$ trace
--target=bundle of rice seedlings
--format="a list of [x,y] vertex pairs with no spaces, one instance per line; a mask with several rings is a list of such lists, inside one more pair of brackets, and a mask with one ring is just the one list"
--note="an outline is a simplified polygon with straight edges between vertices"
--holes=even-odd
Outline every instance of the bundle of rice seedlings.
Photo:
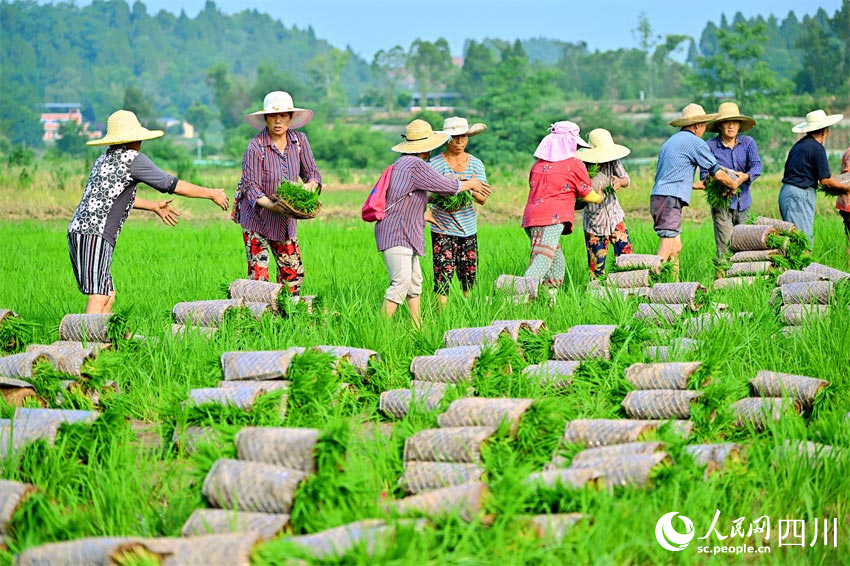
[[290,513],[298,487],[306,479],[306,475],[302,472],[262,463],[225,459],[220,459],[211,468],[204,481],[202,488],[203,494],[212,505],[219,508],[270,513]]
[[407,493],[411,495],[434,489],[458,485],[474,481],[480,481],[485,472],[484,467],[478,464],[464,463],[422,462],[413,461],[405,463],[404,475],[400,478],[399,483]]
[[701,392],[675,389],[656,389],[650,390],[629,391],[622,403],[622,407],[629,418],[640,419],[686,419],[690,417],[691,411],[691,404],[703,394]]
[[792,411],[798,414],[802,411],[801,404],[795,399],[790,401],[784,398],[757,397],[738,400],[729,407],[736,419],[735,423],[739,428],[749,425],[759,432],[765,428],[769,420],[779,421],[784,413]]
[[452,462],[461,463],[480,463],[482,459],[482,446],[497,433],[497,429],[493,427],[454,427],[422,430],[407,438],[404,445],[404,461],[411,461]]
[[193,425],[206,425],[227,424],[249,426],[280,426],[286,413],[285,407],[287,402],[287,390],[282,389],[274,391],[270,391],[256,397],[251,406],[249,412],[233,404],[191,404],[181,410],[186,424]]
[[530,331],[520,330],[517,339],[517,344],[526,361],[533,364],[538,364],[548,360],[551,354],[554,333],[546,327],[541,327],[536,334]]
[[814,405],[816,400],[830,384],[829,381],[805,376],[763,370],[758,372],[757,376],[748,382],[754,393],[762,397],[776,397],[789,396],[799,401],[804,410],[810,409]]
[[471,522],[479,517],[484,523],[492,522],[492,518],[482,517],[485,506],[485,500],[490,493],[487,484],[476,482],[452,487],[443,488],[425,492],[396,501],[390,504],[390,508],[401,515],[413,512],[425,515],[433,519],[444,518],[448,516],[456,515],[466,522]]
[[289,366],[287,376],[291,383],[288,390],[288,409],[287,426],[301,426],[320,427],[335,410],[343,408],[336,404],[340,383],[332,368],[333,355],[308,350],[293,359]]
[[[724,210],[728,210],[731,203],[731,198],[737,193],[737,189],[732,189],[722,184],[714,176],[710,175],[705,178],[705,192],[706,201],[709,207]],[[735,172],[727,168],[723,167],[721,168],[734,182],[737,178]]]
[[520,367],[524,364],[515,343],[507,336],[503,336],[494,347],[483,350],[471,372],[472,384],[477,395],[484,397],[508,397],[514,395],[514,381],[511,377],[514,366]]
[[38,361],[33,369],[33,376],[29,380],[39,397],[45,400],[50,406],[70,409],[87,410],[94,410],[93,402],[77,387],[67,387],[63,384],[68,381],[71,376],[58,371],[47,361]]
[[770,235],[778,233],[778,230],[772,226],[766,225],[760,225],[740,224],[733,227],[730,243],[731,251],[736,252],[754,250],[763,250],[772,248],[768,239]]
[[617,327],[613,325],[579,325],[572,327],[565,333],[555,335],[553,342],[553,358],[557,360],[611,359],[611,338]]
[[782,299],[782,303],[786,305],[793,304],[814,304],[827,305],[835,298],[835,284],[831,281],[812,281],[814,282],[788,283],[779,288]]
[[783,251],[781,255],[777,254],[770,257],[770,261],[777,267],[782,267],[786,269],[799,270],[804,268],[811,263],[810,244],[808,238],[802,231],[794,230],[768,234],[766,238],[766,247],[776,249]]
[[678,275],[675,264],[669,261],[664,261],[659,264],[657,271],[650,271],[650,281],[651,285],[662,283],[673,283],[677,281]]
[[654,303],[677,304],[687,304],[692,310],[696,311],[707,301],[708,297],[706,289],[698,282],[684,282],[682,283],[660,283],[653,286],[650,290],[648,298],[650,302]]
[[796,230],[796,226],[792,223],[778,219],[760,216],[753,218],[751,215],[749,222],[751,224],[772,226],[781,232],[788,232]]
[[7,353],[15,353],[23,351],[33,340],[37,325],[31,322],[26,321],[15,313],[6,309],[0,309],[0,352]]
[[321,207],[320,199],[321,190],[311,191],[304,189],[302,185],[285,180],[277,187],[275,194],[278,203],[289,209],[288,212],[292,213],[293,217],[302,219],[313,218],[317,215]]
[[447,410],[438,416],[438,426],[443,427],[456,427],[481,426],[500,427],[503,422],[507,424],[511,436],[515,435],[520,421],[533,402],[533,399],[493,398],[470,397],[453,401],[449,406]]
[[559,448],[563,429],[567,420],[567,411],[562,403],[555,399],[549,398],[535,400],[519,421],[513,448],[520,461],[524,462],[538,469],[548,462],[552,455]]
[[[830,197],[836,197],[841,196],[847,194],[846,189],[842,190],[836,189],[822,185],[818,185],[818,190],[824,194]],[[843,173],[843,174],[836,176],[836,180],[846,186],[850,188],[850,173]]]
[[472,203],[473,199],[469,191],[463,191],[453,195],[433,195],[429,200],[433,206],[447,212],[455,212],[463,208]]
[[725,467],[727,462],[742,462],[746,460],[745,456],[742,452],[742,445],[735,443],[717,443],[715,444],[701,444],[685,446],[684,451],[693,458],[694,462],[700,466],[706,466],[706,476]]

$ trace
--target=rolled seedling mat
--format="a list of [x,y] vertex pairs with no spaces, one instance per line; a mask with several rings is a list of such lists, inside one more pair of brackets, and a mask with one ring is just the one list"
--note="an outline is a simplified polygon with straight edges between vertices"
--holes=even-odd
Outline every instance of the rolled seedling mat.
[[834,297],[834,283],[831,281],[811,281],[813,282],[789,283],[781,286],[780,289],[783,304],[820,304],[825,305],[830,303]]
[[416,380],[449,383],[457,383],[470,380],[472,376],[472,372],[478,360],[478,355],[456,355],[417,356],[412,359],[410,369]]
[[224,352],[221,356],[221,360],[224,380],[230,381],[237,380],[272,380],[286,377],[291,362],[297,354],[294,350],[276,350],[270,351]]
[[685,446],[684,451],[691,456],[697,465],[708,467],[707,472],[709,473],[723,468],[727,461],[740,461],[744,459],[742,452],[742,446],[736,443],[719,443],[715,444],[704,444]]
[[656,274],[660,272],[661,265],[664,261],[661,256],[649,254],[621,254],[615,258],[615,267],[619,269],[647,269]]
[[410,411],[413,404],[425,411],[430,411],[438,407],[440,402],[445,394],[445,390],[433,389],[398,389],[381,392],[379,404],[379,410],[386,415],[398,418],[404,418]]
[[109,342],[108,330],[108,324],[111,314],[68,314],[63,317],[60,323],[59,330],[59,334],[60,340],[66,341]]
[[763,430],[769,420],[779,421],[785,411],[792,410],[799,414],[801,410],[801,406],[798,400],[790,400],[780,397],[757,397],[738,400],[729,407],[736,418],[735,425],[741,427],[751,425],[757,430]]
[[816,273],[825,277],[831,281],[835,282],[847,279],[850,279],[850,273],[839,270],[816,262],[811,262],[803,271]]
[[412,511],[422,513],[433,519],[450,516],[456,513],[465,521],[470,522],[481,514],[485,497],[490,493],[486,483],[474,482],[450,487],[442,488],[421,493],[397,501],[391,506],[400,514],[405,514]]
[[758,281],[764,281],[766,277],[760,276],[735,276],[737,277],[718,278],[713,283],[713,287],[715,290],[720,289],[736,288],[754,284]]
[[777,446],[776,451],[778,454],[795,458],[804,458],[810,461],[820,462],[824,459],[837,458],[841,453],[841,449],[833,446],[809,441],[803,441],[795,439],[786,439],[782,446]]
[[388,541],[395,533],[395,528],[384,521],[379,519],[366,519],[307,535],[299,535],[282,539],[307,553],[315,560],[328,560],[334,558],[340,558],[356,546],[365,545],[368,554],[372,554],[379,543]]
[[601,460],[621,459],[630,456],[640,454],[651,454],[665,450],[665,443],[656,441],[648,441],[646,442],[635,442],[596,447],[584,450],[574,455],[570,464],[570,468],[576,468],[593,467],[596,461]]
[[623,299],[627,299],[633,297],[644,297],[648,296],[650,288],[648,287],[622,288],[612,287],[606,287],[602,288],[588,290],[592,298],[604,301],[611,300],[615,297],[619,297]]
[[687,305],[681,304],[645,303],[638,304],[638,308],[633,318],[659,325],[674,324],[680,320]]
[[230,387],[226,388],[206,388],[194,389],[189,392],[188,401],[188,405],[199,407],[207,405],[232,406],[243,410],[249,412],[256,401],[264,392],[252,387]]
[[30,345],[27,349],[27,353],[38,355],[46,356],[51,365],[60,372],[78,377],[82,376],[81,370],[84,363],[96,359],[96,352],[91,348],[83,348],[79,342],[70,342],[75,346],[55,345]]
[[202,444],[214,442],[220,438],[219,433],[211,427],[193,426],[187,426],[181,431],[175,430],[172,436],[172,442],[178,446],[187,454],[191,454]]
[[0,535],[5,536],[9,534],[8,528],[12,517],[20,505],[33,493],[38,489],[33,485],[10,480],[0,479]]
[[648,297],[649,302],[655,303],[674,304],[685,304],[695,311],[699,308],[698,293],[707,291],[700,283],[694,282],[686,282],[682,283],[656,283],[650,290]]
[[548,360],[538,364],[529,366],[524,369],[522,373],[531,379],[538,380],[543,387],[549,387],[559,389],[567,387],[572,384],[572,379],[567,378],[577,370],[580,365],[580,361]]
[[269,464],[228,459],[219,459],[213,466],[204,481],[202,491],[211,505],[218,508],[279,514],[290,514],[294,496],[301,482],[308,478],[306,473]]
[[504,422],[510,423],[510,433],[515,436],[521,418],[533,403],[534,399],[494,398],[486,398],[470,397],[453,401],[445,412],[439,415],[437,419],[440,428],[457,427],[490,427],[497,428]]
[[713,312],[707,312],[697,316],[683,320],[683,330],[688,337],[694,338],[713,329],[719,324],[730,324],[734,323],[736,319],[731,313]]
[[538,537],[556,543],[560,542],[570,531],[579,522],[587,518],[580,513],[563,513],[561,514],[543,514],[534,516],[530,519],[529,523]]
[[181,336],[187,333],[196,332],[202,336],[209,337],[213,336],[217,331],[219,329],[212,327],[196,326],[173,323],[171,327],[172,336]]
[[256,320],[260,320],[265,313],[270,313],[274,312],[271,304],[260,302],[245,302],[243,307],[249,309]]
[[804,409],[811,408],[817,395],[831,383],[827,381],[810,377],[784,373],[763,370],[758,372],[757,376],[749,381],[750,387],[755,394],[761,397],[779,397],[790,396],[799,401]]
[[434,355],[439,356],[443,356],[447,355],[452,356],[454,355],[466,357],[479,357],[483,350],[491,346],[481,345],[474,345],[472,346],[459,346],[442,348],[435,350]]
[[315,447],[321,436],[321,431],[317,429],[301,428],[247,427],[240,430],[237,434],[234,441],[239,459],[270,464],[301,471],[310,474],[316,473],[317,469],[314,453]]
[[648,287],[651,285],[650,278],[650,269],[640,269],[636,270],[615,272],[608,273],[605,278],[604,285],[606,286],[620,288],[633,288]]
[[404,449],[404,461],[411,461],[449,462],[462,463],[481,463],[481,450],[484,444],[497,430],[492,427],[462,427],[460,428],[443,428],[422,430],[406,439]]
[[640,441],[645,436],[655,431],[657,426],[642,420],[612,419],[579,419],[567,422],[562,442],[573,444],[581,443],[588,447],[593,447],[634,442]]
[[273,310],[277,310],[277,306],[282,292],[286,298],[289,294],[283,284],[243,279],[237,279],[231,283],[228,289],[228,294],[231,299],[241,299],[246,303],[265,303],[271,305]]
[[126,537],[104,537],[102,538],[86,538],[63,542],[54,542],[35,547],[30,547],[19,554],[14,563],[18,566],[70,566],[93,565],[105,565],[116,564],[112,559],[113,552],[128,545],[138,545],[142,539]]
[[687,389],[692,376],[702,367],[702,362],[695,362],[640,363],[631,364],[625,371],[625,376],[634,388],[639,390],[650,389]]
[[780,287],[787,284],[794,283],[814,282],[815,281],[827,280],[827,277],[816,272],[803,271],[799,270],[787,270],[779,275],[776,280],[776,285]]
[[252,388],[257,390],[262,393],[288,389],[291,385],[291,381],[281,380],[267,380],[265,381],[219,381],[217,387],[220,388]]
[[508,330],[514,340],[518,338],[519,331],[524,329],[536,335],[542,329],[546,328],[545,321],[536,319],[523,319],[521,320],[494,320],[491,325],[495,327],[502,327]]
[[660,468],[667,467],[673,464],[672,458],[665,452],[658,452],[650,454],[638,454],[626,456],[620,459],[600,460],[588,468],[602,471],[604,484],[607,488],[622,487],[651,487],[652,474]]
[[369,364],[372,360],[376,362],[380,361],[380,356],[376,351],[363,348],[357,348],[345,346],[318,346],[313,348],[321,352],[330,353],[339,356],[346,355],[350,364],[356,369],[359,374],[366,375],[368,371]]
[[758,225],[740,224],[733,227],[730,245],[732,251],[734,252],[771,249],[767,244],[768,235],[779,233],[776,227],[766,225]]
[[426,462],[411,461],[405,463],[405,471],[398,483],[405,488],[407,494],[416,494],[426,491],[480,481],[485,471],[482,466],[470,463]]
[[779,231],[784,232],[792,231],[796,230],[796,226],[791,222],[781,220],[762,216],[756,218],[754,225],[770,226],[775,228]]
[[668,420],[646,420],[644,422],[658,429],[660,429],[665,426],[669,427],[669,431],[683,439],[688,439],[693,431],[694,425],[693,421],[687,420]]
[[243,532],[241,533],[213,534],[200,535],[184,538],[155,538],[143,539],[137,543],[124,544],[112,554],[110,563],[127,564],[131,558],[157,560],[164,566],[174,566],[212,564],[219,564],[233,566],[250,566],[252,550],[260,538],[257,532]]
[[23,408],[17,408],[12,421],[14,426],[17,427],[25,423],[32,426],[41,427],[50,424],[58,426],[65,424],[90,423],[97,419],[99,413],[95,411],[51,409]]
[[[801,326],[811,319],[823,316],[829,313],[829,305],[823,305],[789,304],[781,307],[780,312],[780,317],[783,323],[792,327]],[[787,333],[793,332],[790,328]]]
[[509,334],[506,330],[497,327],[489,326],[481,327],[461,328],[449,330],[444,334],[444,342],[447,347],[480,345],[491,345],[496,343],[502,334]]
[[8,405],[16,407],[22,407],[25,401],[30,399],[40,401],[39,396],[30,383],[14,378],[0,377],[0,393]]
[[566,333],[554,335],[552,348],[554,360],[569,360],[580,361],[590,359],[610,359],[610,340],[611,332],[603,330],[596,332],[576,332],[571,329]]
[[533,473],[526,479],[525,484],[531,486],[538,485],[542,485],[549,488],[555,488],[560,485],[564,487],[573,489],[580,490],[586,487],[594,487],[600,484],[604,475],[603,471],[593,468],[569,468],[565,469],[556,469]]
[[42,354],[26,352],[0,357],[0,376],[27,379],[32,378],[33,374],[33,370],[37,362],[42,361],[50,361],[46,355]]
[[771,268],[773,264],[769,261],[752,261],[748,262],[743,262],[733,263],[726,272],[726,277],[734,277],[766,274]]
[[538,296],[540,281],[537,279],[504,274],[497,277],[494,285],[495,291],[517,295],[526,295],[533,299]]
[[225,314],[228,310],[240,308],[244,306],[242,299],[223,299],[221,300],[213,300],[186,302],[177,303],[172,310],[175,322],[186,325],[193,325],[211,327],[220,327]]
[[755,250],[741,251],[736,253],[731,256],[730,261],[733,263],[739,263],[758,262],[769,261],[772,256],[781,254],[781,250],[771,249],[766,250]]
[[622,404],[627,416],[634,419],[686,419],[690,417],[690,408],[693,401],[702,396],[702,392],[676,389],[668,390],[641,390],[628,392]]

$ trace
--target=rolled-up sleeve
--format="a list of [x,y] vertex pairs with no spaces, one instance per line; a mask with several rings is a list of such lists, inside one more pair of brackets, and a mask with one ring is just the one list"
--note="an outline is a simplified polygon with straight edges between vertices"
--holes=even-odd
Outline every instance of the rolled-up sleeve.
[[242,182],[243,198],[250,206],[254,207],[258,199],[264,195],[261,185],[263,170],[263,163],[262,156],[251,143],[249,145],[243,157],[242,170]]
[[304,182],[315,181],[320,187],[322,184],[322,179],[309,142],[306,135],[298,131],[297,136],[302,147],[300,154],[300,177]]
[[418,160],[412,171],[412,177],[414,189],[430,192],[437,194],[457,194],[461,188],[461,181],[453,179],[438,173],[423,160]]

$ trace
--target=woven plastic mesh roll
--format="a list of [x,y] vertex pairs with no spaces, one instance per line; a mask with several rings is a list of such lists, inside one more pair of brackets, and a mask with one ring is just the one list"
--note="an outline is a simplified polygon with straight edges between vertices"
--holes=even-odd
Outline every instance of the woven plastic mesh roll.
[[313,349],[326,353],[330,353],[338,357],[342,356],[346,356],[349,362],[357,371],[361,375],[367,375],[370,361],[380,361],[380,355],[374,350],[344,346],[318,346]]
[[657,468],[672,465],[672,458],[665,452],[657,452],[650,454],[638,454],[626,456],[620,459],[602,460],[597,460],[595,464],[589,465],[589,469],[596,469],[602,471],[605,486],[609,488],[620,487],[651,487],[652,474]]
[[371,554],[379,542],[390,540],[395,531],[394,527],[379,519],[366,519],[307,535],[299,535],[286,538],[285,540],[310,554],[315,560],[325,560],[337,557],[341,557],[356,546],[361,545],[365,546],[367,553]]
[[469,380],[475,365],[478,359],[478,355],[436,355],[434,356],[419,356],[412,359],[410,370],[417,380],[450,383],[456,383]]
[[670,362],[666,363],[634,363],[625,370],[625,378],[637,389],[687,389],[691,376],[702,367],[702,362]]
[[835,282],[847,279],[850,279],[850,273],[839,270],[816,262],[813,262],[803,269],[807,272],[818,273],[831,281]]
[[290,516],[285,514],[272,514],[252,512],[235,512],[231,510],[215,509],[196,509],[184,524],[181,530],[181,536],[186,537],[208,534],[225,534],[233,532],[256,532],[262,540],[268,540],[274,538],[283,531],[289,524]]
[[112,314],[68,314],[63,317],[60,323],[59,330],[59,334],[60,340],[67,341],[81,341],[108,342],[109,338],[107,334],[107,323]]
[[637,442],[644,436],[654,431],[657,427],[644,421],[640,421],[621,419],[577,419],[567,423],[563,438],[564,443],[581,443],[588,447],[593,447],[633,442]]
[[179,446],[182,450],[188,454],[193,453],[197,447],[204,443],[213,442],[219,438],[219,433],[211,427],[193,426],[188,426],[179,431],[176,429],[172,436],[172,442]]
[[527,295],[533,298],[537,297],[540,283],[538,279],[528,278],[517,276],[503,274],[496,278],[494,285],[496,292],[503,292],[521,295]]
[[793,283],[814,282],[812,281],[826,280],[825,276],[816,272],[810,272],[798,270],[787,270],[779,275],[776,280],[776,285],[780,287],[786,284]]
[[555,334],[552,347],[554,360],[583,360],[595,358],[610,359],[610,338],[612,331],[602,328],[595,331],[586,329],[587,327],[575,330],[580,327],[573,327],[567,333]]
[[640,320],[657,324],[672,324],[678,321],[682,316],[686,305],[678,304],[648,303],[642,303],[638,305],[638,309],[635,313],[634,318]]
[[778,446],[775,451],[779,455],[796,459],[803,458],[811,462],[817,463],[822,460],[836,457],[840,455],[841,448],[810,441],[805,441],[786,439],[782,446]]
[[495,344],[502,333],[508,334],[501,328],[490,326],[483,327],[461,328],[449,330],[444,334],[444,342],[447,347],[466,346]]
[[781,398],[756,397],[741,399],[730,405],[730,409],[736,418],[736,425],[742,427],[749,424],[757,430],[763,430],[769,420],[779,420],[784,412],[792,410],[798,413],[802,412],[799,402],[795,400],[791,401]]
[[777,233],[777,228],[767,225],[758,225],[740,224],[733,227],[730,246],[733,252],[760,250],[770,249],[767,243],[768,236]]
[[318,429],[270,427],[247,427],[240,430],[237,434],[234,441],[239,459],[248,461],[261,462],[301,471],[311,474],[317,471],[314,455],[314,449],[320,437],[321,433]]
[[696,307],[696,299],[698,291],[705,291],[705,288],[700,284],[696,282],[686,282],[682,283],[657,283],[651,289],[648,297],[649,301],[654,303],[677,304],[687,304],[692,308]]
[[5,536],[9,534],[8,527],[12,517],[17,510],[21,503],[25,501],[27,497],[36,491],[36,487],[30,484],[2,479],[0,479],[0,535]]
[[71,342],[72,345],[55,344],[49,345],[31,345],[27,348],[27,352],[33,354],[46,356],[54,368],[63,373],[78,377],[82,376],[81,372],[83,363],[87,361],[94,360],[96,356],[94,349],[90,348],[83,348],[81,342]]
[[570,531],[579,522],[585,519],[585,516],[580,513],[562,513],[560,514],[546,514],[533,516],[530,520],[530,523],[538,537],[554,542],[560,542]]
[[[259,538],[258,532],[246,532],[245,533],[211,534],[201,535],[184,538],[158,538],[144,539],[140,541],[141,549],[158,557],[164,566],[215,564],[238,566],[251,566],[251,553]],[[121,548],[110,557],[117,563],[124,563]],[[139,549],[139,545],[132,545],[127,550]]]
[[49,361],[48,356],[41,354],[25,352],[21,353],[0,357],[0,374],[6,377],[19,378],[32,378],[34,365],[40,360]]
[[648,269],[655,273],[660,272],[660,267],[664,260],[659,255],[645,254],[621,254],[615,258],[615,267],[623,269]]
[[291,386],[291,381],[279,380],[267,380],[265,381],[219,381],[217,387],[220,388],[252,388],[261,392],[262,393],[287,389]]
[[302,472],[268,464],[226,459],[221,459],[214,464],[204,481],[202,491],[211,505],[219,508],[280,514],[288,514],[291,510],[294,496],[300,483],[308,476]]
[[634,288],[647,287],[651,286],[649,269],[634,270],[608,273],[605,279],[605,285],[618,288]]
[[432,518],[439,518],[457,514],[465,521],[471,521],[482,512],[484,499],[489,492],[486,484],[476,482],[461,485],[433,490],[417,494],[394,502],[393,506],[398,513],[402,514],[412,511],[417,511],[425,514]]
[[575,454],[570,464],[571,468],[593,467],[595,462],[599,460],[615,460],[638,454],[650,454],[664,450],[665,446],[664,442],[651,441],[646,442],[635,442],[596,447],[587,449]]
[[221,355],[221,360],[224,379],[228,381],[237,380],[269,380],[282,378],[286,376],[290,363],[297,353],[291,350],[271,351],[226,352]]
[[780,250],[770,249],[768,250],[750,250],[737,252],[731,256],[730,260],[732,263],[749,262],[769,261],[771,257],[780,253]]
[[123,546],[134,544],[138,545],[142,539],[126,537],[104,537],[102,538],[84,538],[71,541],[50,543],[26,549],[15,559],[15,564],[19,566],[65,566],[88,565],[105,565],[114,564],[111,557],[114,552]]
[[480,480],[485,471],[482,466],[470,463],[426,462],[411,461],[405,463],[405,471],[399,482],[406,490],[407,494],[415,494],[430,490],[459,485],[470,482],[476,482]]
[[495,327],[503,327],[509,330],[513,339],[516,340],[518,336],[519,331],[523,329],[527,330],[534,334],[536,334],[542,329],[546,327],[544,320],[534,319],[525,319],[521,320],[494,320],[491,325]]
[[569,377],[577,370],[580,365],[580,361],[570,360],[548,360],[538,364],[529,366],[524,369],[522,373],[531,379],[537,380],[545,387],[550,387],[558,389],[567,387],[571,385],[572,381]]
[[247,302],[242,305],[251,312],[255,319],[260,320],[265,313],[269,312],[273,312],[272,305],[267,303],[259,302]]
[[411,407],[414,403],[426,411],[432,410],[438,406],[441,400],[444,395],[444,391],[434,390],[415,391],[411,389],[397,389],[382,392],[380,396],[379,406],[379,410],[386,415],[398,418],[404,418],[410,411]]
[[726,461],[730,456],[733,458],[740,457],[742,446],[736,443],[718,443],[716,444],[704,444],[685,446],[684,448],[685,452],[692,456],[696,464],[704,466],[714,463],[718,468],[722,468]]
[[284,288],[282,284],[244,279],[237,279],[230,284],[229,289],[229,295],[231,299],[241,299],[246,303],[265,303],[271,305],[274,310],[276,310],[278,299]]
[[675,389],[676,390],[650,390],[630,391],[626,396],[622,404],[626,413],[630,418],[643,419],[685,419],[690,417],[690,404],[703,394],[701,392]]
[[448,355],[451,356],[474,357],[479,357],[482,351],[489,346],[481,345],[474,345],[470,346],[458,346],[436,349],[433,355],[440,356]]
[[748,285],[752,285],[757,281],[764,280],[764,277],[756,276],[737,276],[735,277],[722,278],[716,279],[713,283],[713,287],[715,290],[720,289],[727,289],[741,287]]
[[244,302],[242,299],[225,299],[221,300],[215,300],[184,302],[177,303],[172,310],[175,322],[186,325],[193,325],[211,327],[220,327],[226,310],[242,307]]
[[799,401],[804,408],[811,408],[817,395],[831,383],[827,381],[811,377],[763,370],[758,372],[756,377],[750,380],[750,385],[753,392],[762,397],[777,397],[790,396]]
[[796,226],[792,223],[778,219],[760,216],[755,221],[755,225],[771,226],[775,228],[779,231],[791,231],[796,230]]
[[470,397],[453,401],[445,412],[438,416],[438,426],[443,427],[489,427],[498,428],[503,421],[509,422],[512,435],[516,433],[520,419],[532,405],[534,399],[487,398]]
[[541,484],[551,488],[561,485],[568,488],[579,490],[589,485],[595,485],[601,481],[604,474],[601,470],[590,468],[568,468],[562,469],[549,470],[534,473],[528,476],[525,483],[529,485]]
[[229,387],[227,388],[206,388],[194,389],[189,392],[188,400],[190,404],[196,406],[211,405],[232,406],[246,411],[250,411],[258,397],[262,395],[263,391],[250,387]]
[[217,332],[218,328],[211,327],[195,326],[173,323],[171,327],[171,331],[173,336],[181,336],[187,333],[196,332],[202,336],[211,337]]
[[495,433],[496,429],[491,427],[463,427],[461,428],[444,428],[423,430],[406,439],[404,450],[404,461],[411,461],[451,462],[464,463],[481,463],[481,450],[484,443]]
[[769,261],[751,261],[749,262],[743,262],[733,263],[731,267],[726,272],[726,276],[733,277],[749,275],[759,275],[767,273],[773,264]]
[[810,304],[812,303],[826,305],[834,298],[834,283],[831,281],[810,281],[812,282],[790,283],[784,285],[780,288],[783,304]]

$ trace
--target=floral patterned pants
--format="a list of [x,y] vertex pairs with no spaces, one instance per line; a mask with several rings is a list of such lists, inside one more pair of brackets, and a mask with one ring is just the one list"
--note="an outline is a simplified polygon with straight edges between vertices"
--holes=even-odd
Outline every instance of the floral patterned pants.
[[277,282],[282,283],[286,282],[292,295],[298,295],[304,278],[304,271],[299,244],[297,238],[281,241],[270,240],[255,232],[243,229],[243,240],[245,245],[248,267],[248,278],[254,280],[269,281],[269,253],[273,254],[277,268]]
[[446,235],[432,232],[432,243],[434,278],[434,293],[448,296],[450,283],[453,275],[457,275],[463,291],[469,291],[474,285],[477,267],[478,250],[476,234],[467,237]]
[[633,247],[630,241],[627,229],[624,222],[620,222],[615,228],[612,234],[608,236],[600,236],[585,232],[585,240],[587,252],[589,268],[593,277],[598,277],[604,275],[609,243],[613,245],[615,257],[624,254],[629,254],[633,253]]

